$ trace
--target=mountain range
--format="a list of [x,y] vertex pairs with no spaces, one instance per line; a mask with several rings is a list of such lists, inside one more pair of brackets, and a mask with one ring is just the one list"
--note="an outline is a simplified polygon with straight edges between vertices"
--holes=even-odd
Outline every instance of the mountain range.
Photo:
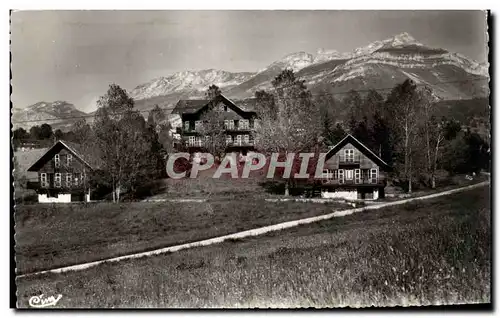
[[[401,33],[385,40],[377,41],[349,52],[339,52],[335,50],[318,49],[316,53],[298,52],[287,55],[264,68],[255,72],[230,72],[212,69],[196,71],[185,71],[154,79],[146,83],[139,85],[128,93],[136,100],[136,109],[147,110],[157,105],[170,110],[179,99],[201,98],[210,84],[218,85],[225,95],[234,99],[241,99],[253,97],[256,90],[271,89],[271,80],[283,70],[292,69],[298,78],[304,80],[307,86],[313,92],[329,92],[342,98],[342,94],[352,89],[363,91],[370,89],[379,89],[381,93],[388,92],[391,88],[409,78],[422,85],[427,85],[432,89],[435,96],[442,100],[462,100],[488,96],[489,92],[488,85],[489,79],[487,63],[479,63],[460,54],[440,48],[433,48],[419,42],[407,33]],[[24,120],[53,119],[61,126],[65,125],[65,117],[80,115],[83,113],[67,102],[59,102],[49,103],[41,102],[23,109],[13,109],[13,122]]]

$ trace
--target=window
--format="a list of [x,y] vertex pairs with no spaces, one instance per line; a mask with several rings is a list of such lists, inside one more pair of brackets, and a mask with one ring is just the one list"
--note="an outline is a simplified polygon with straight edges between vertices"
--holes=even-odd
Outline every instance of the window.
[[188,139],[188,143],[190,146],[194,146],[195,142],[195,136],[189,136]]
[[72,154],[67,154],[67,164],[68,166],[71,165],[72,161]]
[[60,166],[60,155],[58,154],[57,153],[54,157],[55,168],[59,168]]
[[345,149],[345,162],[354,162],[354,149]]
[[66,185],[67,187],[71,187],[72,183],[72,174],[70,173],[66,173]]
[[333,171],[333,178],[334,180],[338,180],[338,170],[336,169],[334,170]]
[[249,144],[249,135],[244,135],[244,142],[245,144]]
[[49,184],[47,178],[47,174],[45,173],[41,173],[40,175],[40,179],[41,187],[44,188],[48,188],[49,186]]
[[339,169],[338,171],[338,175],[339,183],[342,183],[340,184],[344,183],[344,171],[343,169]]
[[377,178],[378,180],[378,171],[375,167],[375,169],[371,169],[370,177],[371,181],[371,183],[376,183],[378,182]]
[[323,178],[329,179],[332,180],[330,179],[335,179],[335,172],[336,174],[337,170],[324,169],[323,172]]
[[241,120],[239,122],[239,128],[242,129],[249,129],[249,121],[245,119]]
[[227,112],[229,111],[227,105],[224,105],[224,111]]
[[195,130],[197,130],[201,129],[202,123],[202,122],[198,120],[199,121],[195,121]]
[[54,185],[56,188],[60,188],[61,186],[61,173],[55,173],[54,178]]
[[355,179],[355,183],[359,184],[360,182],[361,184],[361,170],[359,169],[355,169],[354,171]]
[[78,186],[80,181],[79,175],[81,175],[77,173],[76,175],[75,173],[74,184],[76,186]]
[[345,179],[348,180],[353,180],[353,170],[345,170]]
[[241,138],[242,140],[242,135],[237,135],[236,138],[236,143],[237,145],[241,145],[242,141]]
[[232,120],[225,120],[224,122],[226,130],[227,129],[234,129],[234,121]]
[[184,124],[184,129],[187,131],[189,131],[190,126],[190,122],[189,121],[185,121]]
[[226,138],[226,144],[231,144],[232,142],[232,137],[229,135],[227,135]]

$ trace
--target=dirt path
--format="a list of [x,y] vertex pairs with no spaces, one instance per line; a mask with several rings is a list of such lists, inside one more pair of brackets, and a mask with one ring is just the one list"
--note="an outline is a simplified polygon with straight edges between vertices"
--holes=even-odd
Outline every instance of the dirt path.
[[132,254],[91,262],[58,268],[20,275],[17,278],[36,275],[47,273],[59,273],[69,271],[79,271],[108,262],[116,262],[124,260],[146,257],[161,254],[179,251],[185,249],[216,244],[229,239],[239,239],[247,237],[262,235],[269,232],[276,231],[298,226],[302,224],[307,224],[329,219],[336,217],[340,217],[368,210],[374,210],[392,206],[401,205],[414,201],[431,199],[488,185],[491,181],[485,181],[480,183],[459,188],[436,193],[419,197],[405,199],[392,202],[386,202],[374,205],[338,211],[329,214],[291,221],[281,223],[235,233],[204,240],[178,245],[163,248],[139,253]]

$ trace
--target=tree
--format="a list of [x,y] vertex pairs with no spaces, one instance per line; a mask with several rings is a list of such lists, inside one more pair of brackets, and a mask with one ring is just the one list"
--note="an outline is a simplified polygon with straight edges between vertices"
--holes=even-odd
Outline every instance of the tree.
[[422,117],[423,121],[422,128],[425,142],[426,168],[428,174],[430,177],[431,188],[435,188],[435,175],[440,147],[444,138],[443,123],[436,120],[435,111],[435,105],[433,101],[432,91],[428,87],[424,87],[418,91],[418,92],[422,107]]
[[361,119],[364,114],[362,108],[363,100],[360,94],[354,90],[350,90],[342,102],[347,113],[347,125],[350,132],[352,134],[356,128],[357,122]]
[[20,127],[13,131],[13,139],[18,140],[24,140],[29,138],[30,137],[29,134],[24,128]]
[[444,149],[444,153],[442,163],[442,167],[446,170],[451,174],[458,173],[463,173],[468,172],[469,168],[469,146],[463,133],[455,138],[449,141]]
[[97,111],[94,123],[95,143],[102,161],[102,169],[106,172],[100,176],[100,182],[107,184],[113,189],[113,202],[119,202],[121,191],[128,188],[133,194],[140,184],[153,176],[155,172],[156,162],[152,159],[152,143],[145,120],[138,111],[133,111],[133,100],[118,85],[112,84],[105,95],[101,96],[98,103],[99,107]]
[[109,115],[113,115],[114,116],[119,115],[120,112],[124,112],[128,110],[132,110],[134,104],[134,100],[128,96],[127,92],[118,85],[113,83],[109,85],[109,88],[106,94],[100,97],[97,103],[98,108],[106,108]]
[[57,129],[54,133],[54,137],[58,140],[63,139],[64,133],[59,129]]
[[92,138],[92,129],[90,125],[88,124],[84,118],[81,118],[72,125],[71,131],[74,132],[74,141],[79,144],[83,146],[87,146],[91,142]]
[[362,116],[361,119],[356,122],[352,122],[351,133],[353,136],[371,149],[373,149],[373,144],[371,132],[369,126],[369,118],[366,116]]
[[217,85],[211,84],[205,93],[206,98],[212,101],[218,96],[222,93],[221,92],[220,88]]
[[340,123],[337,123],[334,128],[329,134],[325,136],[325,143],[330,146],[334,146],[335,145],[339,142],[345,137],[346,133],[344,129]]
[[393,127],[397,137],[397,145],[403,156],[403,169],[399,172],[408,182],[408,192],[412,193],[412,186],[415,162],[413,157],[419,154],[416,145],[418,141],[418,130],[422,103],[421,96],[417,92],[417,88],[413,81],[407,80],[393,88],[386,101],[392,110],[393,118]]
[[39,126],[34,126],[30,128],[30,133],[29,131],[30,137],[30,138],[36,140],[40,140],[41,138],[41,127]]
[[[276,116],[269,112],[259,114],[260,123],[257,128],[255,134],[255,140],[256,148],[265,153],[278,153],[286,157],[290,153],[309,151],[313,150],[317,146],[319,138],[321,134],[321,128],[318,124],[320,115],[319,111],[312,102],[312,97],[303,81],[296,79],[292,70],[285,70],[277,76],[272,82],[274,90],[274,97],[276,108]],[[292,179],[287,179],[285,193],[286,195]]]
[[255,92],[256,105],[256,112],[259,114],[266,114],[271,118],[272,118],[276,119],[277,115],[277,111],[276,106],[275,99],[274,95],[263,90],[260,90]]
[[154,108],[149,112],[147,123],[156,129],[158,125],[164,124],[166,117],[164,110],[159,107],[160,106],[156,104]]
[[393,161],[394,147],[394,140],[393,135],[389,121],[384,115],[384,111],[377,109],[372,120],[372,125],[370,129],[371,134],[373,143],[373,150],[378,153],[381,158],[391,166]]
[[326,138],[325,142],[329,143],[329,138],[336,128],[335,126],[339,123],[340,112],[339,108],[339,104],[332,95],[325,91],[321,91],[314,99],[314,103],[318,109],[320,116],[320,122],[318,123],[322,128],[322,136]]
[[40,136],[39,134],[40,139],[50,139],[53,135],[52,127],[49,124],[45,123],[40,126]]
[[204,146],[207,150],[210,153],[216,158],[222,158],[225,152],[226,146],[226,139],[223,113],[217,110],[215,107],[212,106],[200,116],[201,127],[199,127],[199,132],[203,139]]
[[443,128],[444,130],[444,139],[448,141],[456,138],[459,133],[462,129],[460,122],[459,122],[455,120],[448,120]]

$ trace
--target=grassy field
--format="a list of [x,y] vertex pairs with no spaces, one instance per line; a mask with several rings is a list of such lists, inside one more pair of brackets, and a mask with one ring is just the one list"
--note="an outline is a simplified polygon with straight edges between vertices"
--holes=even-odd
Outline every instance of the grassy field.
[[347,204],[335,203],[321,204],[293,203],[275,203],[250,198],[244,195],[235,195],[230,199],[217,199],[202,203],[194,202],[177,203],[173,202],[155,202],[76,204],[54,205],[44,204],[18,205],[15,212],[16,228],[16,252],[17,268],[20,273],[29,272],[108,258],[183,243],[190,242],[296,219],[330,213],[335,210],[347,208]]
[[302,226],[258,237],[113,264],[105,264],[83,271],[22,278],[17,280],[19,307],[27,307],[29,297],[36,295],[62,295],[57,308],[80,307],[236,307],[240,308],[265,307],[319,307],[421,305],[490,302],[491,248],[490,194],[488,186],[463,193],[396,207],[362,213]]

